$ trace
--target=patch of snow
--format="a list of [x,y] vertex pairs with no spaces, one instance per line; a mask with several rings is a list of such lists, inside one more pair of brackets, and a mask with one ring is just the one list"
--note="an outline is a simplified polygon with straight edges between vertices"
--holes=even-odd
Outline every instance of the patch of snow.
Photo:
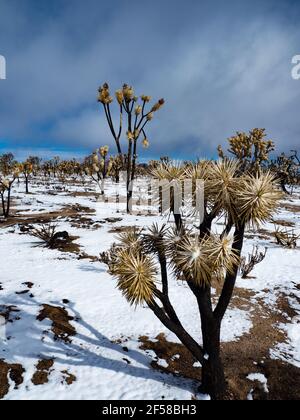
[[165,359],[158,359],[157,362],[158,365],[164,368],[167,368],[169,365]]
[[254,382],[255,381],[256,381],[260,382],[263,386],[264,391],[267,393],[269,393],[269,390],[267,384],[267,379],[263,374],[259,373],[252,373],[247,376],[247,379]]
[[282,324],[280,327],[287,333],[287,337],[288,341],[284,343],[279,343],[271,352],[272,357],[276,359],[279,358],[299,368],[300,368],[300,316],[298,316],[293,318],[292,323],[288,324]]

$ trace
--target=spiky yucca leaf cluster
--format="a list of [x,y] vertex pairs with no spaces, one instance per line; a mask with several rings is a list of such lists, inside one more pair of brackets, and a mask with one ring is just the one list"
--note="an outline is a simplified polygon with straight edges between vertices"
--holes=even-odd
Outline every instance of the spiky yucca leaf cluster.
[[142,230],[135,227],[131,228],[127,230],[118,234],[117,237],[120,247],[133,251],[140,251],[141,249],[141,240],[140,235]]
[[250,224],[256,227],[261,223],[268,221],[272,216],[278,206],[279,200],[284,196],[276,185],[274,176],[269,172],[255,176],[247,175],[240,178],[239,186],[235,192],[236,200],[236,207],[238,210],[238,215],[239,219],[248,224]]
[[145,303],[151,303],[154,298],[154,294],[156,287],[155,285],[157,272],[155,263],[151,257],[142,254],[125,248],[120,251],[117,256],[117,261],[114,266],[113,270],[113,274],[118,280],[117,286],[122,293],[131,305],[137,305]]
[[153,177],[161,183],[161,194],[158,198],[158,204],[162,207],[162,211],[174,211],[175,209],[176,199],[178,202],[176,207],[180,207],[182,200],[182,184],[185,178],[185,173],[186,167],[180,162],[173,161],[171,162],[163,162],[159,163],[156,167],[150,169],[150,173]]
[[166,248],[166,236],[169,230],[165,224],[161,227],[157,224],[153,224],[149,229],[148,233],[143,234],[141,244],[144,252],[161,255],[165,254]]
[[185,177],[185,173],[186,169],[184,165],[180,162],[174,161],[170,162],[160,162],[156,167],[151,169],[151,175],[155,178],[159,180],[166,180],[170,182],[173,181],[179,181],[184,179]]
[[209,166],[208,173],[208,179],[206,183],[207,194],[210,200],[213,204],[215,208],[216,213],[220,213],[225,210],[231,215],[235,216],[234,193],[236,189],[238,179],[237,176],[237,172],[239,168],[239,163],[234,160],[225,159],[214,162]]
[[216,235],[211,235],[206,237],[200,241],[198,237],[194,237],[185,234],[176,244],[173,248],[173,254],[171,257],[173,266],[178,276],[183,274],[187,281],[191,281],[201,286],[210,284],[213,278],[223,280],[225,272],[233,272],[234,268],[239,265],[239,259],[232,246],[232,240],[228,237],[221,238]]
[[101,254],[101,261],[108,265],[110,274],[114,276],[117,280],[117,287],[122,293],[131,305],[139,305],[145,303],[150,303],[153,301],[156,288],[156,281],[157,271],[155,263],[151,255],[147,255],[142,247],[142,240],[143,238],[142,231],[135,228],[132,228],[118,235],[119,242],[113,245],[109,252]]

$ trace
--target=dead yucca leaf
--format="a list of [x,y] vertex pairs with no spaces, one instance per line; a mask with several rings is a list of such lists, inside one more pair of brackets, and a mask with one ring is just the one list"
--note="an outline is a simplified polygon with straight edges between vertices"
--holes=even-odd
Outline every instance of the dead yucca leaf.
[[269,220],[278,206],[279,201],[283,196],[282,192],[280,192],[275,182],[273,175],[269,172],[265,173],[262,173],[255,176],[248,175],[242,177],[234,193],[236,197],[236,203],[238,211],[238,218],[243,221],[255,227],[259,226],[260,223],[263,223]]
[[138,253],[133,254],[130,250],[125,249],[119,252],[117,260],[118,260],[114,267],[113,274],[117,278],[118,282],[117,286],[122,293],[131,305],[139,305],[145,303],[150,303],[153,301],[156,288],[155,284],[157,272],[155,264],[152,258]]

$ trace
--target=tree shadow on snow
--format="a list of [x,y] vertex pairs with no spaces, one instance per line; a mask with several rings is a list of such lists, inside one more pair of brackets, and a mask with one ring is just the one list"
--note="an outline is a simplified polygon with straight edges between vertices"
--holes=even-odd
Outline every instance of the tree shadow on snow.
[[11,338],[5,343],[0,343],[0,350],[3,358],[13,360],[20,357],[32,359],[35,365],[39,359],[55,359],[55,363],[69,366],[83,366],[114,371],[137,378],[155,381],[174,387],[192,392],[196,392],[198,384],[194,381],[154,370],[150,365],[153,359],[142,352],[131,348],[124,350],[124,345],[112,342],[104,335],[84,320],[71,302],[63,306],[61,302],[49,302],[50,305],[62,308],[68,311],[68,315],[75,318],[71,323],[78,331],[69,343],[62,340],[56,340],[51,330],[51,321],[47,319],[41,322],[36,319],[45,302],[39,302],[28,294],[20,295],[14,295],[5,296],[6,305],[15,305],[20,311],[17,319],[7,323],[7,335]]

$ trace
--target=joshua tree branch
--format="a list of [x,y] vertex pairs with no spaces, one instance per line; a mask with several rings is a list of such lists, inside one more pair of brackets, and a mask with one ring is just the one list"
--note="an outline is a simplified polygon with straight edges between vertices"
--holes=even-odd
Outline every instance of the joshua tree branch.
[[[232,273],[227,273],[222,291],[217,305],[214,312],[214,316],[218,321],[222,321],[231,299],[234,289],[239,268],[239,265],[237,265]],[[235,231],[233,247],[239,257],[240,257],[243,245],[244,239],[245,228],[245,224],[241,224],[241,226],[237,226]]]
[[114,128],[114,124],[113,123],[110,109],[110,105],[108,103],[107,106],[107,112],[109,119],[112,131],[113,136],[115,139],[116,140],[117,138],[116,133]]
[[183,327],[173,322],[157,304],[157,303],[153,302],[148,304],[149,307],[163,324],[178,337],[181,342],[183,343],[199,362],[203,364],[205,362],[203,350],[199,344],[191,337]]

